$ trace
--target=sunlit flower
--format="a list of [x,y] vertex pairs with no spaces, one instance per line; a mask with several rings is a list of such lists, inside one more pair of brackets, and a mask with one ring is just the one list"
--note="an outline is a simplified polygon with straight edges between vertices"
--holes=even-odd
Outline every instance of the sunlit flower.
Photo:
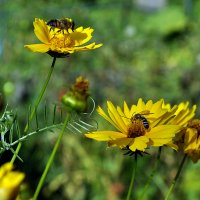
[[91,28],[87,28],[79,27],[74,30],[71,29],[67,30],[61,30],[57,28],[53,28],[47,24],[44,20],[36,18],[34,22],[33,21],[35,35],[36,35],[38,39],[43,43],[39,44],[35,44],[27,45],[24,46],[30,49],[30,50],[34,52],[47,53],[54,57],[65,57],[65,56],[78,51],[83,51],[92,50],[98,48],[102,46],[102,44],[97,44],[93,42],[93,43],[87,45],[83,45],[93,38],[92,37],[92,32],[95,31]]
[[11,200],[16,199],[17,196],[19,191],[20,186],[25,176],[23,173],[15,171],[13,171],[13,165],[10,163],[6,163],[0,167],[0,194],[1,200]]
[[177,105],[177,109],[175,110],[174,115],[172,118],[167,121],[167,124],[176,125],[180,125],[181,127],[181,128],[180,132],[177,133],[173,140],[173,142],[168,144],[171,147],[176,150],[180,150],[183,149],[183,134],[184,134],[189,121],[191,121],[195,115],[196,109],[196,105],[193,105],[192,108],[189,108],[189,102],[181,102],[181,103]]
[[176,125],[165,125],[164,123],[165,119],[170,119],[173,115],[175,111],[174,107],[169,113],[169,108],[162,99],[154,103],[150,100],[145,104],[142,99],[139,99],[137,105],[132,105],[130,110],[125,101],[123,110],[119,106],[115,107],[110,101],[107,102],[108,114],[105,113],[101,107],[98,107],[97,112],[119,131],[106,130],[108,131],[98,131],[86,134],[85,135],[86,137],[100,141],[107,141],[110,146],[116,146],[122,149],[126,148],[133,152],[144,152],[147,147],[154,146],[162,146],[171,142],[176,133],[180,130],[180,126]]
[[173,114],[175,115],[169,122],[169,124],[181,125],[182,127],[186,127],[188,123],[195,115],[196,109],[196,105],[193,105],[192,108],[189,108],[189,102],[184,102],[180,103],[177,107],[176,112]]

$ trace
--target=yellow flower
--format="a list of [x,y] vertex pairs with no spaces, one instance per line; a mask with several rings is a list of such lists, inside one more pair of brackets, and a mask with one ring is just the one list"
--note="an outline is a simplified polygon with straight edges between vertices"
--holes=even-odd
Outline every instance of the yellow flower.
[[189,121],[191,121],[195,115],[196,109],[196,105],[193,105],[192,108],[189,108],[189,102],[182,102],[179,104],[175,106],[177,107],[172,118],[167,121],[167,124],[176,125],[180,125],[181,127],[181,128],[180,132],[178,132],[173,140],[173,142],[168,144],[168,146],[169,146],[176,150],[180,150],[183,149],[183,139],[185,132],[187,126]]
[[10,163],[6,163],[0,167],[0,194],[1,200],[11,200],[16,199],[17,196],[19,191],[20,185],[22,182],[25,176],[23,173],[15,171],[11,171],[13,170],[13,165]]
[[181,132],[181,136],[179,140],[178,139],[177,143],[179,147],[179,150],[182,151],[190,157],[195,164],[200,158],[200,119],[193,119],[188,123],[187,128],[186,128]]
[[130,109],[129,109],[125,101],[123,111],[119,106],[115,107],[110,101],[107,102],[108,110],[108,115],[103,111],[101,107],[97,108],[98,113],[116,128],[119,131],[113,131],[109,130],[105,131],[98,131],[86,134],[85,135],[86,137],[100,141],[107,141],[110,146],[116,146],[122,149],[126,148],[133,152],[144,152],[147,147],[154,146],[162,146],[171,142],[176,133],[180,130],[180,126],[176,125],[165,125],[163,117],[170,119],[175,109],[173,109],[173,112],[168,112],[169,108],[165,104],[163,99],[154,103],[150,100],[145,104],[142,99],[139,99],[137,105],[132,105]]
[[36,18],[33,24],[34,26],[34,30],[35,34],[40,41],[43,43],[39,44],[35,44],[27,45],[24,46],[28,48],[34,52],[47,53],[54,57],[64,57],[69,54],[79,51],[83,51],[92,50],[98,48],[102,46],[102,44],[97,44],[93,43],[83,46],[83,44],[87,43],[92,37],[92,32],[95,31],[91,28],[87,28],[79,27],[74,30],[70,29],[66,30],[63,29],[53,28],[47,24],[44,20]]
[[188,109],[189,103],[190,102],[183,102],[179,104],[175,113],[174,114],[175,116],[171,119],[169,124],[173,124],[180,125],[183,127],[186,127],[188,123],[188,121],[190,121],[195,115],[196,109],[196,105],[193,105],[191,109],[189,107]]

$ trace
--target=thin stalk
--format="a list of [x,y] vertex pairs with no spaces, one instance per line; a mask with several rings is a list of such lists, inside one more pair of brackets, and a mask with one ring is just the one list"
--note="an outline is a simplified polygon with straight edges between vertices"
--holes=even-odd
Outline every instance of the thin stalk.
[[[51,67],[48,73],[47,77],[41,90],[35,102],[34,107],[29,118],[24,130],[24,132],[25,134],[28,130],[30,121],[32,120],[34,116],[39,104],[40,104],[41,100],[44,95],[46,89],[50,79],[55,65],[56,59],[56,57],[54,57],[53,60]],[[15,152],[16,152],[13,156],[10,162],[13,163],[14,163],[15,160],[20,150],[21,146],[21,142],[20,142],[17,147]]]
[[182,160],[176,175],[173,181],[172,182],[167,194],[165,198],[165,200],[168,200],[170,195],[172,192],[176,183],[178,178],[180,174],[186,159],[187,155],[188,154],[185,154]]
[[53,124],[55,125],[48,126],[37,130],[29,133],[25,135],[17,140],[9,144],[9,148],[13,146],[22,141],[26,140],[27,138],[40,132],[49,131],[47,130],[52,130],[53,128],[57,128],[61,127],[62,124]]
[[130,200],[131,199],[131,195],[133,188],[135,177],[137,166],[137,157],[136,157],[133,167],[132,175],[131,180],[129,187],[129,189],[127,195],[126,200]]
[[61,142],[62,137],[64,133],[70,118],[70,115],[68,115],[65,120],[64,124],[60,133],[57,140],[52,152],[48,161],[42,175],[38,184],[36,190],[32,199],[33,200],[37,200],[37,198],[41,189],[43,185],[48,172],[51,166],[56,153],[59,146]]
[[149,186],[149,185],[151,182],[154,176],[160,162],[159,163],[160,159],[161,151],[161,147],[159,147],[157,156],[156,161],[154,165],[153,169],[150,175],[147,180],[143,190],[142,191],[142,192],[139,199],[142,200],[144,196],[144,195],[146,192]]

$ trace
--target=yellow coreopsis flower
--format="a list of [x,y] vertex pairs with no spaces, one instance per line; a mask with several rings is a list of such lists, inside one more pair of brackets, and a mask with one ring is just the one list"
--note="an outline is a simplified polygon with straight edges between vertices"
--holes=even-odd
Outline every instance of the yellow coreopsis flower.
[[171,142],[176,133],[180,130],[180,126],[176,125],[165,125],[163,122],[163,117],[170,119],[173,114],[175,113],[175,108],[173,112],[169,112],[169,109],[162,99],[154,103],[150,100],[146,103],[141,99],[139,99],[137,105],[132,105],[130,110],[125,101],[123,110],[119,106],[115,107],[110,101],[107,102],[108,114],[105,113],[101,107],[98,107],[97,112],[104,118],[115,127],[119,131],[113,131],[109,130],[105,131],[98,131],[86,134],[85,135],[86,137],[100,141],[107,141],[110,146],[116,146],[122,149],[126,148],[133,152],[144,152],[147,147],[154,146],[162,146]]
[[178,104],[176,112],[173,114],[175,115],[169,122],[169,124],[173,124],[180,125],[183,127],[186,127],[188,123],[195,115],[196,109],[196,105],[193,105],[192,108],[187,107],[189,106],[189,102],[183,102],[179,104]]
[[186,127],[177,135],[180,137],[176,138],[176,143],[179,149],[179,151],[181,151],[189,156],[195,164],[200,158],[200,119],[192,119],[192,120],[188,122],[187,127]]
[[65,56],[75,52],[82,51],[92,50],[98,48],[102,46],[102,44],[90,43],[92,44],[84,45],[84,44],[88,42],[92,37],[92,32],[95,31],[91,28],[87,28],[79,27],[73,30],[69,28],[70,29],[64,30],[66,29],[61,29],[48,25],[44,20],[36,18],[34,22],[33,21],[35,35],[36,35],[38,39],[42,42],[41,44],[37,44],[25,45],[25,47],[30,49],[30,50],[34,52],[47,53],[54,57],[65,57]]
[[[174,107],[176,107],[175,113],[174,111],[174,116],[167,121],[166,124],[176,125],[180,125],[181,127],[181,128],[180,132],[178,132],[173,140],[173,142],[168,144],[171,147],[177,150],[179,150],[183,149],[183,134],[185,134],[185,131],[189,121],[191,121],[195,115],[196,109],[196,105],[193,105],[192,108],[189,108],[189,102],[182,102]],[[170,111],[170,108],[169,109]]]
[[25,176],[24,173],[19,172],[15,171],[13,171],[13,165],[10,163],[6,163],[0,167],[0,194],[1,200],[11,200],[16,199],[19,191],[20,186]]

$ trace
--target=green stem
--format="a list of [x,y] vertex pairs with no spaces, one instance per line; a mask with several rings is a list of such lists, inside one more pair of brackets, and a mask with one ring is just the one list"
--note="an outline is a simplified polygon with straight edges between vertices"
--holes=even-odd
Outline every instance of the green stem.
[[132,191],[133,189],[134,182],[137,166],[137,157],[136,157],[133,168],[131,180],[129,187],[129,189],[127,195],[126,200],[130,200]]
[[42,175],[38,184],[36,190],[32,199],[33,200],[37,200],[37,198],[42,187],[48,172],[50,168],[56,153],[61,141],[63,135],[65,131],[67,125],[70,118],[70,115],[68,115],[65,120],[64,124],[60,133],[57,140],[52,152],[48,161]]
[[172,192],[178,178],[180,174],[182,169],[187,156],[187,154],[185,154],[182,160],[176,175],[173,181],[172,182],[172,183],[165,198],[165,200],[168,200],[170,195]]
[[152,171],[150,176],[148,178],[144,187],[144,189],[143,189],[139,199],[142,200],[144,195],[146,192],[149,186],[149,185],[151,182],[154,176],[156,171],[159,164],[161,152],[161,147],[159,147],[157,156],[156,161],[154,165],[154,167]]
[[[44,94],[50,79],[55,65],[56,60],[56,56],[55,58],[54,56],[52,64],[47,76],[46,81],[45,81],[43,86],[35,102],[34,107],[29,118],[24,130],[24,134],[25,133],[27,132],[29,127],[29,123],[33,118],[38,107],[38,105],[39,105]],[[15,151],[15,153],[12,158],[10,162],[13,163],[14,163],[15,160],[20,150],[21,146],[21,142],[20,142],[17,147]]]
[[11,147],[22,141],[26,140],[27,138],[33,135],[43,132],[54,129],[55,128],[61,127],[62,124],[60,123],[61,124],[56,124],[42,128],[35,131],[29,133],[23,136],[17,140],[9,144],[9,147]]

